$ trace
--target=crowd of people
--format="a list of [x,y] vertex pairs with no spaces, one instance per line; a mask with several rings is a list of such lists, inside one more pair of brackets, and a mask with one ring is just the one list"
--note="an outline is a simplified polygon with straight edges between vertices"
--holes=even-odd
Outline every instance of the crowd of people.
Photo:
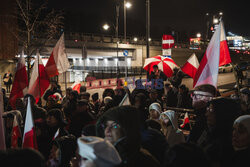
[[[110,167],[114,166],[121,167],[162,167],[205,166],[209,167],[249,166],[248,157],[250,157],[250,91],[246,88],[241,90],[240,95],[221,97],[219,92],[214,86],[207,84],[197,86],[192,91],[182,84],[180,75],[177,70],[173,78],[165,78],[164,86],[160,89],[155,89],[154,85],[145,87],[140,80],[136,80],[134,89],[130,90],[123,85],[119,85],[114,89],[106,88],[102,95],[89,93],[85,86],[81,86],[80,93],[69,87],[63,95],[59,84],[53,81],[43,97],[46,102],[45,107],[41,103],[37,103],[32,95],[28,94],[23,98],[16,101],[16,107],[14,111],[8,104],[8,99],[4,93],[5,109],[4,116],[6,131],[5,131],[7,151],[0,151],[1,166],[19,166],[76,167]],[[28,98],[30,99],[37,143],[37,149],[22,148],[22,138],[18,142],[18,148],[14,148],[11,141],[13,120],[15,116],[22,133],[23,131]],[[180,111],[166,109],[169,107],[176,108],[193,109],[194,123],[189,133],[184,133],[184,129],[180,128]],[[122,105],[121,103],[127,93],[131,105]],[[155,68],[154,75],[160,73]]]

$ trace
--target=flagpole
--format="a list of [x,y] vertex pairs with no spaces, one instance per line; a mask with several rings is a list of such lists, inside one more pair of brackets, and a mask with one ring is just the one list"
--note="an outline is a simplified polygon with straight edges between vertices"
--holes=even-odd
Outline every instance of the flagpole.
[[40,101],[41,95],[40,81],[40,77],[39,64],[39,60],[40,58],[38,50],[37,49],[37,54],[38,64],[38,68],[37,66],[38,70],[38,77],[39,85],[38,83],[39,87],[38,85],[39,91],[39,99],[38,103]]
[[66,94],[67,84],[67,71],[65,71],[64,74],[65,87],[65,92]]

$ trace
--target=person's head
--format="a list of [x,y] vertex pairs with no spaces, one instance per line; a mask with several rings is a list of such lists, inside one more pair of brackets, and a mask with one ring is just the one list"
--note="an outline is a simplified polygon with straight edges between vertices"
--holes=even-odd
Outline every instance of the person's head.
[[69,86],[66,90],[66,97],[69,97],[71,92],[73,89],[70,87]]
[[137,108],[141,108],[141,107],[145,106],[145,102],[147,98],[145,94],[141,93],[139,93],[135,95],[135,97],[134,102],[133,102],[135,107]]
[[103,100],[106,96],[109,96],[113,98],[115,93],[114,94],[114,90],[110,88],[106,88],[103,93],[102,98],[103,96]]
[[38,151],[34,149],[28,148],[21,148],[23,149],[17,148],[19,149],[10,149],[6,151],[6,155],[5,156],[0,158],[2,163],[1,166],[7,166],[14,167],[18,166],[33,167],[45,167],[45,159],[43,155]]
[[201,167],[209,167],[210,165],[205,152],[204,152],[202,148],[197,145],[193,143],[180,143],[182,144],[177,144],[172,147],[166,152],[164,160],[164,166],[171,167],[180,167],[184,166]]
[[158,97],[158,93],[156,89],[151,89],[150,92],[149,96],[151,100],[156,100]]
[[179,93],[184,93],[188,91],[188,88],[183,84],[179,86]]
[[170,110],[168,110],[166,111],[162,113],[161,112],[160,119],[160,120],[162,127],[166,128],[170,126],[174,128],[172,129],[178,129],[178,121],[177,116],[175,112],[176,111]]
[[150,120],[151,119],[153,119],[158,120],[162,111],[161,106],[159,103],[152,103],[149,107]]
[[248,104],[250,100],[249,96],[250,98],[250,90],[247,88],[243,88],[241,89],[240,90],[240,94],[241,92],[240,97],[241,101],[247,104]]
[[135,82],[135,87],[137,88],[141,88],[142,90],[143,86],[142,81],[141,79],[137,79]]
[[77,111],[78,112],[84,112],[88,111],[89,107],[88,109],[88,100],[84,99],[79,100],[77,102],[77,107],[76,105]]
[[99,94],[98,93],[94,93],[92,96],[92,101],[95,102],[99,100]]
[[82,86],[84,85],[80,86],[80,93],[86,92],[87,89],[86,86]]
[[170,83],[167,83],[163,86],[165,86],[166,91],[168,91],[172,88]]
[[30,94],[26,94],[24,97],[24,104],[25,108],[27,108],[28,102],[28,98],[30,98],[30,101],[31,107],[34,106],[36,100],[35,100],[34,96]]
[[104,105],[106,105],[110,102],[112,101],[112,97],[108,96],[107,96],[103,99]]
[[80,93],[79,97],[80,95],[80,99],[85,99],[89,101],[90,95],[91,94],[87,92],[84,92]]
[[81,137],[77,139],[78,149],[77,154],[79,155],[78,158],[78,165],[82,167],[93,167],[91,166],[100,167],[104,166],[108,167],[111,167],[119,165],[121,163],[121,159],[118,152],[117,152],[115,148],[110,142],[99,137],[93,136],[87,136],[89,137],[84,136],[86,137]]
[[239,150],[245,149],[250,147],[250,115],[243,115],[239,117],[234,121],[233,128],[232,144],[234,148],[236,151]]
[[46,119],[46,122],[49,127],[57,127],[66,125],[66,121],[64,120],[62,112],[60,109],[52,109],[48,111]]
[[161,131],[161,124],[157,121],[153,119],[148,119],[145,121],[147,128],[155,129],[159,131]]
[[111,108],[103,114],[103,116],[98,120],[97,125],[97,136],[103,137],[107,140],[114,144],[120,139],[122,138],[126,138],[128,150],[134,150],[139,149],[140,143],[140,133],[139,131],[140,127],[138,110],[134,107],[130,106],[118,106],[120,107],[115,107]]
[[231,132],[234,120],[239,116],[240,112],[240,106],[238,102],[232,99],[228,98],[219,98],[211,100],[208,104],[207,109],[205,116],[206,116],[207,124],[209,128],[213,128],[217,133],[222,135],[222,134],[226,133]]
[[56,104],[57,103],[57,99],[56,95],[50,95],[47,100],[47,106],[50,107]]
[[69,101],[77,101],[78,97],[78,92],[76,90],[72,90],[70,93],[69,99],[71,100]]
[[212,100],[212,98],[216,96],[216,88],[212,85],[208,84],[205,84],[195,87],[195,89],[192,94],[192,105],[194,109],[201,109],[206,107],[208,102],[211,100]]
[[158,71],[158,65],[154,65],[153,68],[154,73],[155,72]]
[[51,89],[56,90],[58,87],[57,82],[53,80],[50,81],[51,87]]
[[24,109],[24,103],[22,99],[21,98],[17,98],[16,101],[16,109],[20,110]]
[[71,158],[75,155],[77,144],[75,136],[71,135],[66,135],[68,136],[63,136],[55,139],[55,140],[52,141],[52,145],[48,162],[50,165],[51,166],[55,165],[56,166],[69,166]]

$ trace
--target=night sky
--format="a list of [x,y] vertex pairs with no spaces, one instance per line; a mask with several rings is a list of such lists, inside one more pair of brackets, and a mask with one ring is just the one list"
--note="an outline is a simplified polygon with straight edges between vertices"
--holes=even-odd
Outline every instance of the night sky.
[[[237,35],[250,36],[249,32],[250,28],[249,13],[249,7],[247,1],[239,0],[235,1],[225,0],[159,0],[151,0],[151,38],[161,38],[162,34],[168,34],[173,31],[178,32],[186,32],[190,37],[198,32],[204,33],[206,29],[206,13],[210,13],[210,19],[213,14],[218,14],[221,10],[223,13],[223,19],[226,32],[229,31]],[[88,33],[92,33],[113,35],[115,34],[114,29],[107,32],[102,31],[102,26],[104,23],[115,24],[115,0],[49,0],[49,7],[64,11],[65,17],[65,31],[71,31]],[[145,0],[130,0],[133,7],[127,10],[127,36],[145,36],[145,25],[146,19]],[[120,8],[119,35],[123,36],[123,7]]]

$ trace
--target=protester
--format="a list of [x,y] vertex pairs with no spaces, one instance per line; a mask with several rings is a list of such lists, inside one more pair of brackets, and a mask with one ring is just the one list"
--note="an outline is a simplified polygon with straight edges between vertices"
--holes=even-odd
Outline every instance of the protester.
[[9,70],[8,72],[4,74],[3,80],[4,84],[6,87],[7,93],[10,93],[10,89],[12,82],[12,77],[13,77],[11,73],[10,72]]
[[197,143],[198,138],[200,137],[203,131],[207,126],[206,123],[206,119],[205,115],[208,102],[214,97],[216,96],[216,88],[212,85],[208,84],[204,84],[196,87],[195,88],[192,94],[192,105],[195,111],[196,118],[195,119],[195,123],[191,130],[189,135],[187,138],[187,142],[192,142]]
[[232,161],[233,166],[239,166],[243,167],[245,166],[249,166],[250,148],[250,115],[243,115],[239,117],[234,121],[233,130],[232,141],[232,145],[235,151],[233,156]]
[[149,95],[148,94],[148,93],[145,88],[142,84],[142,80],[141,79],[137,79],[135,82],[135,87],[132,92],[130,96],[130,101],[133,106],[135,103],[135,96],[140,93],[143,93],[147,99]]
[[179,128],[178,124],[178,120],[177,116],[175,112],[171,110],[164,111],[166,112],[161,113],[160,118],[161,128],[163,133],[166,137],[166,139],[170,147],[172,147],[177,144],[186,142],[185,141],[185,138],[183,133]]
[[108,141],[96,136],[89,136],[87,137],[81,137],[77,139],[78,148],[77,155],[78,155],[73,163],[73,167],[114,167],[118,165],[122,162],[120,157],[114,146]]
[[232,129],[234,121],[240,114],[240,105],[235,100],[227,98],[218,98],[210,101],[207,107],[206,116],[207,124],[207,128],[204,129],[201,135],[198,140],[198,145],[202,147],[206,153],[212,165],[227,166],[232,165],[228,159],[231,159],[233,154],[232,140]]
[[166,107],[176,107],[177,105],[178,100],[177,98],[178,90],[174,90],[174,89],[170,83],[166,83],[165,86],[166,93],[163,97],[163,102],[165,103]]
[[61,107],[66,107],[64,106],[68,103],[70,94],[72,90],[71,86],[70,88],[69,86],[66,90],[66,95],[63,97],[61,105],[63,106]]
[[151,119],[159,121],[160,115],[162,113],[162,109],[159,103],[152,103],[149,107],[149,119]]
[[179,86],[179,89],[177,97],[178,101],[177,103],[177,107],[180,108],[188,109],[192,108],[192,100],[189,93],[189,89],[184,85],[183,84]]
[[104,114],[98,121],[97,126],[97,132],[98,136],[102,136],[103,137],[114,145],[118,152],[122,160],[122,165],[131,167],[138,166],[148,166],[152,167],[155,166],[159,166],[159,162],[147,151],[141,148],[140,135],[140,131],[139,116],[138,112],[135,107],[127,106],[122,106],[116,107],[110,109],[106,112]]
[[62,94],[62,93],[60,85],[59,86],[57,82],[52,80],[51,82],[50,80],[50,85],[51,85],[49,89],[45,91],[47,92],[45,92],[43,98],[46,102],[47,101],[49,96],[55,94],[56,92],[60,94],[61,96]]
[[49,158],[47,162],[47,166],[50,167],[71,167],[70,160],[75,156],[76,148],[77,150],[77,145],[75,136],[71,135],[67,135],[69,136],[64,136],[53,140]]
[[241,103],[242,115],[249,114],[250,114],[250,92],[249,88],[245,87],[245,88],[240,89],[240,99]]
[[160,104],[162,109],[163,107],[163,105],[161,101],[159,100],[158,95],[159,95],[157,90],[155,89],[151,89],[149,95],[149,99],[147,99],[146,104],[147,102],[147,107],[149,107],[152,103],[156,103],[155,102]]
[[87,87],[83,85],[81,85],[80,88],[80,94],[86,92],[87,91]]

